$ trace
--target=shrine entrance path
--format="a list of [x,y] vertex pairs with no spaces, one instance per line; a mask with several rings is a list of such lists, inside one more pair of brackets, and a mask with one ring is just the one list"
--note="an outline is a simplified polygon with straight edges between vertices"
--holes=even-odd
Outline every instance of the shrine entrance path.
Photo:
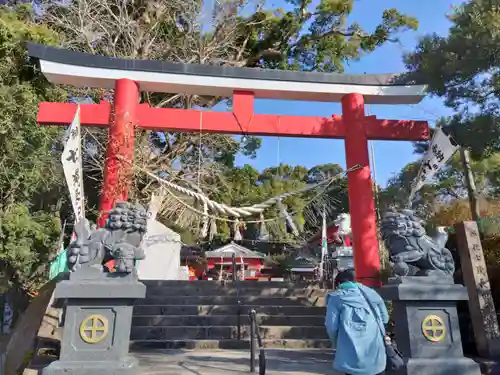
[[[171,350],[163,350],[161,351],[150,351],[142,353],[132,353],[140,361],[141,375],[232,375],[249,373],[249,351],[233,351],[225,350],[203,351]],[[333,355],[331,351],[305,350],[284,350],[266,349],[267,375],[338,375],[332,368]],[[258,366],[256,371],[258,375]]]

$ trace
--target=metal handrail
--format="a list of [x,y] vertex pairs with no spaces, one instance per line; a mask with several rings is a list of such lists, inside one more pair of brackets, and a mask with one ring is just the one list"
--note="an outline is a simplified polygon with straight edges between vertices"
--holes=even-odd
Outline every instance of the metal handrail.
[[259,349],[259,375],[265,375],[266,371],[266,364],[265,351],[263,345],[257,320],[256,312],[253,308],[249,312],[250,334],[250,372],[255,374],[255,367],[256,347],[255,343],[257,342]]
[[236,288],[237,310],[237,339],[241,341],[241,315],[242,305],[240,297],[239,282],[238,278],[236,274],[236,260],[234,252],[232,255],[232,281]]

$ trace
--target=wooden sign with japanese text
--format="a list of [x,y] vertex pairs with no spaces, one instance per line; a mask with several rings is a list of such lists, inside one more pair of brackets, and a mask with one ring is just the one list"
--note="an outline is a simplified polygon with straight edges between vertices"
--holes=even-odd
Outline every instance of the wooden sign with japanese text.
[[469,296],[469,308],[478,354],[486,358],[499,356],[500,332],[491,290],[490,284],[483,252],[479,230],[476,222],[472,221],[467,221],[455,225],[456,231],[457,241],[464,283],[467,288]]

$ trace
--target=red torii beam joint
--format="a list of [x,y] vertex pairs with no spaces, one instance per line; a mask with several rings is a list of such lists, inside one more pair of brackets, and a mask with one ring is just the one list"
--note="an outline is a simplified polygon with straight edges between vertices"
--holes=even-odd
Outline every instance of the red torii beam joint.
[[[353,239],[356,278],[368,286],[380,286],[380,262],[373,191],[369,165],[368,140],[397,140],[416,141],[429,139],[427,121],[378,120],[375,116],[365,116],[364,104],[415,104],[423,98],[425,87],[394,84],[395,75],[349,75],[272,71],[256,69],[211,67],[196,65],[174,64],[149,61],[131,61],[91,55],[38,45],[29,44],[29,53],[32,58],[37,59],[43,73],[53,83],[114,89],[114,109],[108,101],[97,104],[81,104],[81,125],[86,126],[109,127],[109,133],[100,206],[100,226],[105,222],[107,213],[117,201],[127,200],[129,183],[128,174],[133,156],[134,125],[150,131],[168,132],[205,132],[270,136],[345,139],[347,169],[359,164],[361,168],[348,173],[348,189]],[[152,108],[139,102],[139,90],[148,91],[233,97],[233,112],[214,112],[182,109]],[[254,113],[254,98],[264,98],[342,102],[342,116],[335,115],[331,117],[264,115]],[[66,126],[71,123],[76,111],[75,103],[40,103],[37,122],[41,125],[57,125]]]

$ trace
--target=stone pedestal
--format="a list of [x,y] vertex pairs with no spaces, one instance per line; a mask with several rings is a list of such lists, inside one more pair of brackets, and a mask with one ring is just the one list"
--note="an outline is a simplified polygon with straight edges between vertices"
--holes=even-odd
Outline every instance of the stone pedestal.
[[61,347],[60,359],[42,370],[42,375],[95,375],[110,374],[130,375],[136,373],[137,361],[128,355],[133,305],[135,299],[144,298],[146,293],[146,286],[138,282],[136,274],[124,275],[103,273],[98,269],[90,267],[84,267],[71,274],[69,280],[61,281],[57,286],[55,292],[55,299],[59,302],[64,301],[64,329]]
[[397,374],[414,375],[448,375],[452,374],[469,375],[481,375],[479,364],[470,359],[464,357],[463,353],[456,305],[456,301],[468,299],[466,288],[461,285],[454,284],[452,278],[434,277],[404,277],[391,279],[389,283],[381,288],[380,292],[384,299],[392,301],[396,340],[398,348],[405,357],[406,368]]

